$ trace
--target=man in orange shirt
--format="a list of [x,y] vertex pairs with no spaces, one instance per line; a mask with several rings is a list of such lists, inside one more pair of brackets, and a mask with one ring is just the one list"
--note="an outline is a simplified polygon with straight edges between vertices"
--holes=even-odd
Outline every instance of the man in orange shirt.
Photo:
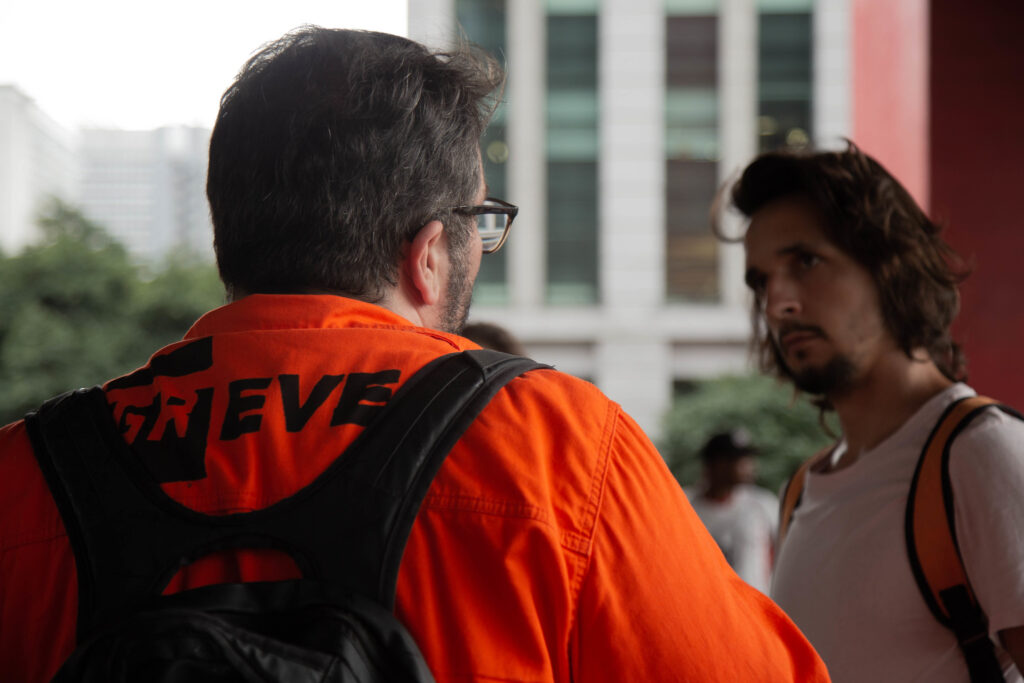
[[[409,376],[437,356],[477,346],[459,336],[482,255],[501,247],[516,209],[487,195],[477,147],[503,76],[492,60],[468,49],[439,55],[399,36],[309,27],[287,35],[253,56],[224,96],[211,142],[208,185],[218,265],[231,302],[201,317],[182,341],[157,352],[146,366],[103,386],[122,449],[176,502],[207,515],[260,510],[301,490],[337,459]],[[512,381],[489,404],[453,449],[435,478],[410,534],[398,577],[395,613],[416,639],[437,680],[606,681],[827,681],[827,674],[813,649],[776,605],[735,577],[653,447],[634,422],[592,385],[552,370],[535,370]],[[48,680],[75,646],[79,596],[74,553],[21,421],[0,430],[0,674],[6,680]],[[221,582],[275,580],[296,576],[295,563],[271,549],[212,553],[179,571],[164,592]]]

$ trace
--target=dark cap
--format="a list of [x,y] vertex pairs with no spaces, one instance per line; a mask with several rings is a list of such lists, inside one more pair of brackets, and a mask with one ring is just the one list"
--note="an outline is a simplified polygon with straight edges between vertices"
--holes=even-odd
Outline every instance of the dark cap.
[[721,458],[733,458],[758,454],[758,450],[752,443],[750,435],[744,428],[737,428],[726,432],[718,433],[712,436],[706,443],[700,453],[702,459],[706,461]]

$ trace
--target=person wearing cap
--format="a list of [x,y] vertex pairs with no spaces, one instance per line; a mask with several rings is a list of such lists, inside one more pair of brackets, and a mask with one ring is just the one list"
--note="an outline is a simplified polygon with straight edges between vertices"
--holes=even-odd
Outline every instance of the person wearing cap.
[[691,504],[736,573],[750,585],[765,593],[769,588],[777,527],[778,499],[773,493],[752,483],[754,471],[754,457],[758,452],[746,430],[739,428],[730,431],[714,434],[700,451],[703,467],[702,479],[697,485],[686,489]]

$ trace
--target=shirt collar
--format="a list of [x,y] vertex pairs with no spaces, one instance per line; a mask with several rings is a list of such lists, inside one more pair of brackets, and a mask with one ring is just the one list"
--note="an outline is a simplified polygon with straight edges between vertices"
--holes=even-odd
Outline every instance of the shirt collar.
[[324,294],[311,295],[303,294],[253,294],[208,312],[195,322],[184,338],[193,339],[219,333],[261,330],[316,329],[363,327],[397,328],[425,332],[431,336],[464,341],[454,335],[415,326],[403,317],[383,307],[347,297]]

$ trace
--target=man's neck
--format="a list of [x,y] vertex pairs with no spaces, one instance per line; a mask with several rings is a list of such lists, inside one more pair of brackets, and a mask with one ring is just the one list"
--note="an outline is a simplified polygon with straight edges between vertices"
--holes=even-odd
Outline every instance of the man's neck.
[[839,469],[855,462],[864,451],[872,449],[894,433],[930,399],[950,386],[952,382],[942,374],[931,360],[910,359],[900,351],[884,358],[852,388],[841,395],[829,397],[837,413],[847,445],[846,449],[834,469]]

